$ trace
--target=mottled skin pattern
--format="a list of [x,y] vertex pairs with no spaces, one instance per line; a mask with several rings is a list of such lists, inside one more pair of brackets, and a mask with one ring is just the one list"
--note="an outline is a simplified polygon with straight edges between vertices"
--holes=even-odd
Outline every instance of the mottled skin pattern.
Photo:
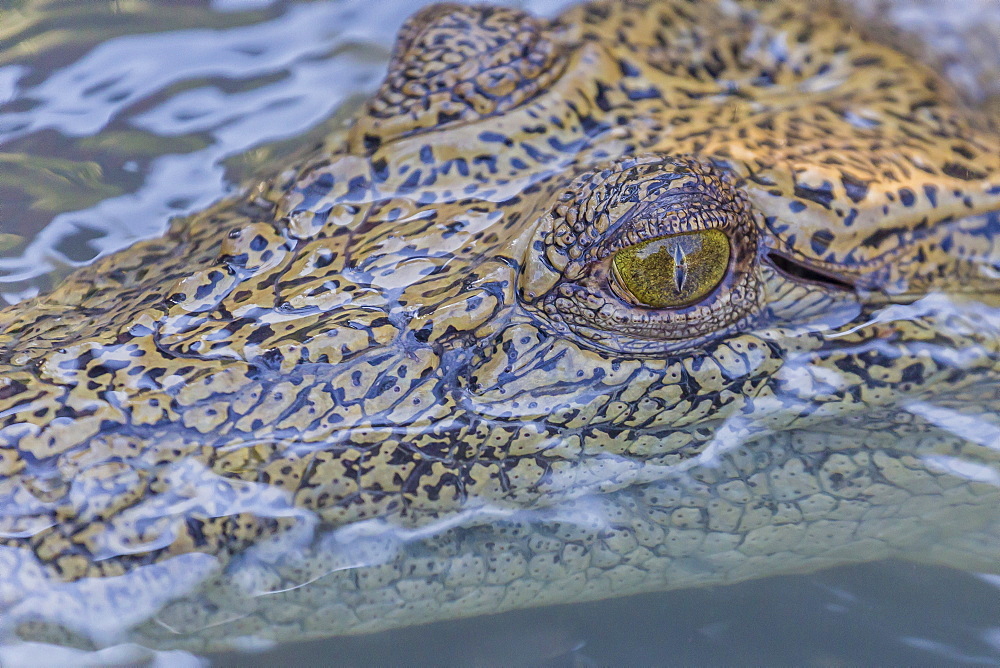
[[[51,294],[0,312],[0,612],[21,636],[102,643],[133,624],[147,643],[221,646],[243,635],[283,638],[352,633],[505,609],[744,579],[896,555],[970,568],[995,568],[998,546],[990,540],[1000,509],[997,443],[1000,225],[1000,135],[995,124],[964,107],[946,83],[924,67],[851,31],[841,19],[784,2],[663,1],[586,3],[549,22],[513,10],[439,5],[420,12],[403,28],[386,81],[345,134],[333,137],[299,168],[241,198],[175,224],[164,238],[143,242],[81,270]],[[731,242],[731,259],[721,284],[703,299],[679,308],[651,309],[624,300],[608,286],[612,252],[660,235],[721,229]]]

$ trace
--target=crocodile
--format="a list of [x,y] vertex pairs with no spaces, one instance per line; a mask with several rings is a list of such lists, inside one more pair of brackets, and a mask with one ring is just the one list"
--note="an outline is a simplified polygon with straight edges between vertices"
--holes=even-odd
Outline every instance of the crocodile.
[[527,607],[730,582],[892,557],[995,572],[1000,511],[1000,130],[996,119],[969,104],[933,70],[853,29],[838,9],[758,0],[632,0],[581,4],[550,20],[500,6],[432,5],[403,24],[383,84],[344,128],[312,148],[294,167],[194,216],[173,221],[168,232],[82,267],[50,293],[0,311],[0,617],[8,636],[97,646],[133,637],[155,647],[227,647],[246,637],[280,640],[350,634]]

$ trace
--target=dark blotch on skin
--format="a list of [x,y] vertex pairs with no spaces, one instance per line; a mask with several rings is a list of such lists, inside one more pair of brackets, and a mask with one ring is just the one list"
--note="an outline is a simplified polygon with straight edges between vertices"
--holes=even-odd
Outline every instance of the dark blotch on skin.
[[856,178],[847,174],[842,174],[841,180],[847,195],[853,203],[858,203],[865,199],[868,195],[869,183],[865,181]]

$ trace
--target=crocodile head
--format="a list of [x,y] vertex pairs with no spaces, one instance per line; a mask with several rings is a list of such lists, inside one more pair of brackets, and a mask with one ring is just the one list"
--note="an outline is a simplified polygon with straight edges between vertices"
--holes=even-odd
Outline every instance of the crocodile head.
[[549,22],[512,9],[435,5],[404,25],[385,81],[348,127],[280,177],[80,271],[52,293],[0,313],[0,560],[8,574],[0,603],[9,623],[88,634],[103,613],[140,627],[150,642],[220,644],[237,635],[293,637],[348,633],[497,610],[748,578],[902,554],[973,567],[996,558],[996,549],[969,538],[998,519],[997,439],[999,312],[1000,135],[933,73],[828,16],[787,3],[664,2],[584,4]]

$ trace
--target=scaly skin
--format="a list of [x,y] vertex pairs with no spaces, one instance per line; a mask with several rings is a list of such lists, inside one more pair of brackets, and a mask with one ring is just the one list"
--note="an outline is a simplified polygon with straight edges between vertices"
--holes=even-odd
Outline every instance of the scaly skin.
[[[20,636],[102,644],[131,628],[148,644],[219,647],[247,634],[279,639],[353,633],[506,609],[745,579],[897,555],[969,568],[996,568],[1000,454],[995,450],[1000,314],[997,309],[1000,214],[1000,136],[994,123],[967,109],[937,75],[884,46],[863,40],[840,20],[790,3],[661,1],[582,4],[550,23],[514,10],[440,5],[422,11],[404,26],[385,83],[348,129],[283,178],[175,225],[163,239],[143,242],[81,270],[52,293],[0,313],[0,612]],[[668,233],[722,229],[732,246],[725,278],[708,296],[681,308],[645,309],[612,290],[609,263],[614,250]]]

